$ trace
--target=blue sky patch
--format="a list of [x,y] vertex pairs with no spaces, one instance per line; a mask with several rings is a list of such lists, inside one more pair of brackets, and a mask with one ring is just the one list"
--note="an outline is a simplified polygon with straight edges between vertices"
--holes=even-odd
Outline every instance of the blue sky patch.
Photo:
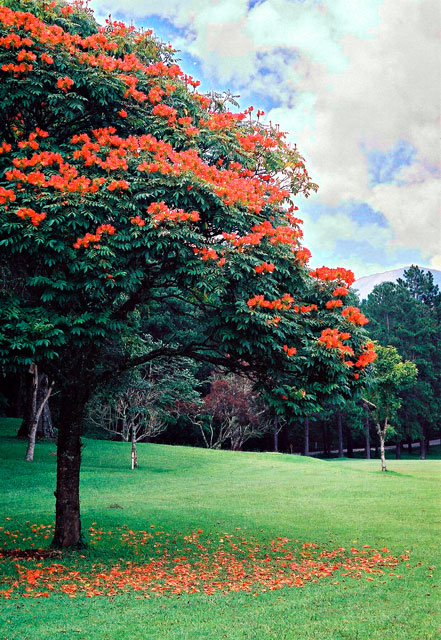
[[381,227],[388,227],[389,225],[385,216],[379,211],[373,209],[367,203],[357,203],[350,203],[343,207],[343,211],[348,214],[350,218],[359,224],[375,224]]
[[346,260],[362,261],[364,260],[368,263],[382,264],[386,265],[391,264],[403,265],[408,264],[424,264],[425,262],[419,250],[401,248],[388,246],[376,247],[371,244],[369,240],[358,240],[353,238],[347,239],[337,239],[335,245],[334,254],[344,256]]
[[414,147],[404,140],[400,140],[394,147],[386,151],[375,151],[367,152],[369,177],[370,177],[370,186],[381,184],[394,182],[396,175],[402,167],[409,166],[413,161],[416,155],[416,151]]

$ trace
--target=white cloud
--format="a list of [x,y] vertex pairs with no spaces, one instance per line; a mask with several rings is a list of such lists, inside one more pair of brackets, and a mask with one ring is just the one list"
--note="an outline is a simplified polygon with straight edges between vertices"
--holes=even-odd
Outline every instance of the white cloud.
[[[199,59],[202,70],[213,82],[249,94],[266,92],[277,105],[267,116],[281,125],[282,130],[289,131],[307,160],[311,176],[321,187],[314,201],[335,207],[349,201],[364,201],[384,215],[390,226],[390,236],[382,237],[386,245],[420,250],[427,260],[439,264],[441,240],[439,166],[440,97],[439,92],[440,60],[437,33],[439,25],[439,8],[436,0],[307,0],[301,3],[290,0],[266,0],[249,9],[247,0],[167,0],[152,4],[134,0],[126,0],[123,6],[116,0],[93,0],[101,14],[113,10],[131,17],[154,15],[165,17],[183,31],[177,45]],[[367,151],[392,149],[399,141],[405,141],[416,150],[412,164],[399,172],[393,184],[370,185]],[[306,243],[314,251],[316,243],[325,242],[324,233],[312,227]],[[366,231],[365,226],[346,222],[344,228],[355,237]],[[322,228],[327,229],[332,222],[323,219]]]

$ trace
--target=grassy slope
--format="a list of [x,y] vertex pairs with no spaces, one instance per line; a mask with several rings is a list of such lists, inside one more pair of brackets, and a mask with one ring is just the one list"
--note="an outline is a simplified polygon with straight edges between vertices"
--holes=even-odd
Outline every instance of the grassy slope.
[[[280,640],[302,639],[329,640],[431,640],[438,637],[439,569],[430,579],[428,567],[439,562],[440,506],[440,461],[389,461],[390,473],[380,474],[378,460],[325,461],[273,454],[220,452],[149,444],[139,446],[140,470],[130,472],[129,447],[123,443],[86,440],[82,477],[82,518],[85,531],[93,521],[109,529],[126,523],[131,529],[145,529],[152,523],[169,531],[187,533],[196,528],[217,533],[234,532],[236,527],[264,542],[278,535],[333,547],[368,544],[387,547],[397,555],[408,549],[411,554],[411,567],[401,567],[402,580],[344,581],[337,586],[326,580],[297,589],[275,591],[253,598],[245,593],[209,596],[202,594],[139,601],[129,594],[110,599],[101,598],[68,600],[64,595],[45,600],[14,600],[0,602],[0,640],[41,640],[54,637],[119,640],[170,640],[227,639]],[[23,526],[27,520],[46,523],[53,519],[55,474],[54,444],[37,444],[34,464],[23,462],[25,444],[12,438],[15,422],[4,420],[0,440],[0,470],[3,491],[0,500],[0,526],[7,515],[12,518],[11,526]],[[85,555],[95,559],[101,551],[91,549]],[[116,502],[125,509],[109,509]]]

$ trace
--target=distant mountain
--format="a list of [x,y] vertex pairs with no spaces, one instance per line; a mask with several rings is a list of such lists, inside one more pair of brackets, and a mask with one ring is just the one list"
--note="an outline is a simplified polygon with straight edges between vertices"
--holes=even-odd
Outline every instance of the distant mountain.
[[[358,292],[360,299],[365,299],[371,292],[375,286],[384,282],[396,282],[398,278],[402,278],[405,270],[409,269],[409,265],[404,267],[384,272],[377,273],[367,276],[362,277],[356,280],[353,286]],[[431,271],[434,279],[434,283],[438,285],[441,290],[441,271],[439,270],[420,267],[425,272]]]

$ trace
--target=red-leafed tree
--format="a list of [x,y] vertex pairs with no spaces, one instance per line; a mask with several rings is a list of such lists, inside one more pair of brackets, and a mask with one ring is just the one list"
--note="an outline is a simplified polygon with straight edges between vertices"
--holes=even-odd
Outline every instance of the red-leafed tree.
[[268,431],[273,422],[268,408],[263,405],[261,396],[253,388],[252,382],[245,376],[232,373],[225,375],[214,373],[210,378],[210,391],[199,403],[182,403],[179,411],[188,417],[200,430],[204,444],[208,448],[219,449],[225,442],[229,442],[231,450],[241,450],[245,442],[254,437],[259,437]]
[[[289,146],[278,129],[263,126],[251,108],[242,113],[230,113],[222,100],[210,99],[196,92],[198,83],[183,73],[175,62],[172,50],[158,41],[150,31],[141,33],[118,22],[99,27],[83,5],[37,0],[6,0],[0,8],[0,273],[0,359],[3,372],[35,364],[53,380],[60,394],[55,545],[65,547],[81,544],[79,489],[81,433],[85,405],[98,383],[129,368],[162,357],[186,356],[246,374],[267,393],[276,411],[315,413],[322,400],[355,393],[364,367],[374,356],[361,329],[366,320],[355,307],[346,307],[343,300],[354,275],[343,269],[307,269],[309,252],[301,246],[300,220],[294,216],[293,196],[314,189],[297,148]],[[181,331],[172,324],[159,345],[133,356],[125,338],[133,315],[154,309],[165,314],[180,304],[198,331]]]

